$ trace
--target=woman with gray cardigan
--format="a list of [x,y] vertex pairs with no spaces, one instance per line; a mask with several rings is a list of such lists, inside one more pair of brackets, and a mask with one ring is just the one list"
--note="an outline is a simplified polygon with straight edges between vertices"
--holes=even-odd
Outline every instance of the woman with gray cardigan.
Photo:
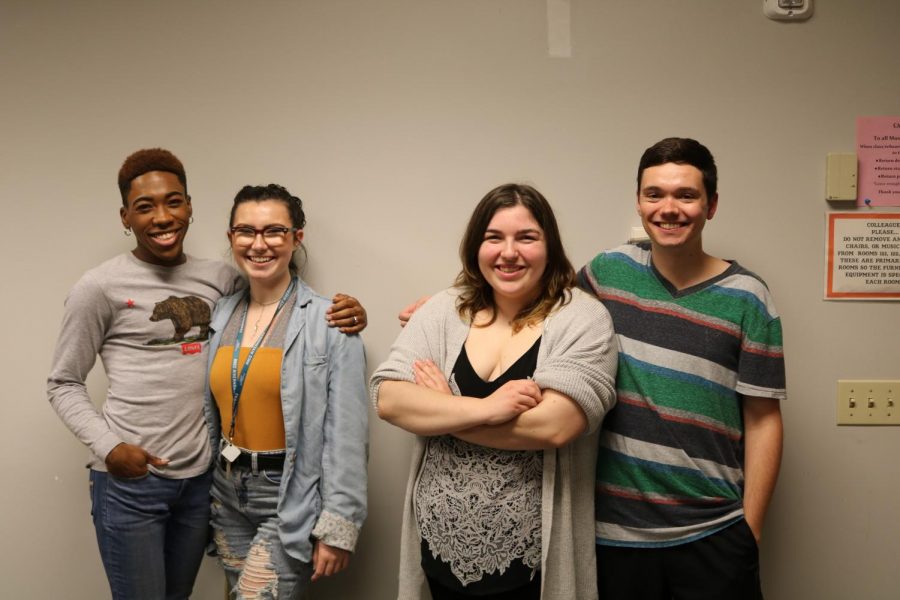
[[531,186],[507,184],[490,191],[476,207],[459,248],[463,266],[453,288],[435,295],[415,313],[372,378],[370,387],[379,417],[417,435],[404,506],[398,599],[427,598],[426,583],[433,599],[460,598],[587,600],[596,599],[593,492],[598,427],[613,403],[617,348],[609,315],[601,303],[574,288],[574,271],[564,251],[553,212],[545,198]]

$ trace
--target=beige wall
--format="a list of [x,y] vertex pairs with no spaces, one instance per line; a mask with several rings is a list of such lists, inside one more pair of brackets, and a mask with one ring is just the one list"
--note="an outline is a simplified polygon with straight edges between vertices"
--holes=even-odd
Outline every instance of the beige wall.
[[[759,0],[572,1],[572,59],[548,59],[544,0],[416,0],[269,2],[83,2],[4,0],[0,3],[0,192],[5,283],[1,297],[4,338],[0,432],[4,485],[0,506],[4,542],[0,554],[3,597],[95,599],[107,594],[90,524],[84,450],[64,428],[45,401],[45,379],[66,292],[84,270],[130,247],[118,223],[115,174],[125,155],[138,148],[159,144],[175,151],[187,164],[196,220],[187,247],[198,256],[222,256],[229,198],[243,183],[282,182],[308,203],[309,281],[321,292],[349,291],[364,300],[372,322],[364,337],[371,367],[384,358],[397,329],[394,313],[409,300],[447,285],[457,269],[456,246],[469,211],[486,190],[509,179],[532,182],[555,206],[572,261],[581,265],[602,248],[621,241],[638,222],[632,206],[635,166],[643,149],[665,135],[688,135],[707,143],[720,162],[721,209],[707,230],[707,248],[763,275],[773,291],[785,324],[789,381],[784,468],[761,547],[768,599],[893,599],[900,588],[899,433],[896,428],[837,428],[833,421],[836,378],[898,378],[898,304],[822,302],[825,153],[854,151],[856,116],[900,113],[900,2],[819,0],[811,22],[780,24],[764,18]],[[317,588],[315,598],[390,598],[395,586],[399,516],[410,436],[374,420],[371,427],[370,516],[350,571]],[[195,598],[221,598],[222,583],[216,565],[205,563]],[[89,381],[97,399],[104,393],[103,375],[95,372]]]

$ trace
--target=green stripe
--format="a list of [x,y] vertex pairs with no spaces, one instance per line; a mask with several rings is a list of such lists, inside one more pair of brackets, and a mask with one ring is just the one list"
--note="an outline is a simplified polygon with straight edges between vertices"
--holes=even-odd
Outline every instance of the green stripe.
[[[745,336],[752,341],[763,345],[780,347],[782,343],[782,332],[779,318],[773,319],[764,309],[764,302],[754,302],[749,298],[725,293],[714,286],[680,298],[672,298],[671,294],[656,277],[646,273],[635,275],[639,268],[624,259],[615,259],[601,255],[594,259],[591,264],[591,271],[596,281],[601,281],[602,286],[619,290],[625,289],[642,299],[650,301],[659,301],[675,305],[700,314],[732,323],[742,330]],[[741,290],[748,295],[753,293],[746,290]]]
[[[594,259],[591,264],[591,272],[596,282],[599,281],[601,286],[620,290],[625,287],[629,292],[642,298],[657,299],[661,300],[670,298],[670,294],[656,278],[642,273],[645,269],[633,265],[625,260],[617,260],[601,255]],[[626,281],[628,285],[621,285]]]
[[665,408],[672,408],[706,417],[731,428],[741,429],[741,416],[735,391],[725,395],[717,392],[725,390],[721,386],[716,389],[684,381],[670,379],[620,360],[617,376],[617,388],[645,399],[649,398],[653,404]]
[[601,448],[599,456],[597,474],[598,481],[627,489],[648,493],[687,498],[698,498],[707,497],[736,499],[740,497],[734,489],[709,479],[702,472],[680,469],[674,472],[664,465],[657,469],[650,468],[645,464],[637,464],[621,459],[621,455],[606,448]]

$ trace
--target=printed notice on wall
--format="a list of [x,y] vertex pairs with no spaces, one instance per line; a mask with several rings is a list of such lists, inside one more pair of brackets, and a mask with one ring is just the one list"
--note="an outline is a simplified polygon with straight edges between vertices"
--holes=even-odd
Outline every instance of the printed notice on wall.
[[825,298],[839,300],[900,300],[900,213],[827,213],[826,253],[826,285]]
[[857,206],[900,206],[900,117],[858,117],[857,122],[858,189]]

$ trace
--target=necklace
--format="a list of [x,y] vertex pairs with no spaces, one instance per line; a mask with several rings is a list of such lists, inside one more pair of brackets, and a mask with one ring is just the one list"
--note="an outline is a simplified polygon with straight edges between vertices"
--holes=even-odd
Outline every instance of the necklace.
[[259,329],[259,327],[265,312],[265,307],[272,305],[278,302],[278,299],[274,302],[266,303],[257,303],[263,308],[259,312],[259,314],[254,324],[254,327],[252,335],[255,338]]
[[[250,303],[248,303],[248,310],[250,304],[254,303],[258,304],[261,308],[259,315],[255,321],[252,336],[256,336],[262,319],[265,312],[266,307],[276,304],[284,300],[284,297],[268,302],[261,302],[253,298],[252,294],[248,294],[250,298]],[[288,283],[288,289],[291,289],[292,283]],[[284,293],[287,294],[287,289]]]
[[256,300],[251,297],[252,302],[254,302],[259,305],[263,307],[278,303],[281,299],[277,299],[269,302],[264,303]]

